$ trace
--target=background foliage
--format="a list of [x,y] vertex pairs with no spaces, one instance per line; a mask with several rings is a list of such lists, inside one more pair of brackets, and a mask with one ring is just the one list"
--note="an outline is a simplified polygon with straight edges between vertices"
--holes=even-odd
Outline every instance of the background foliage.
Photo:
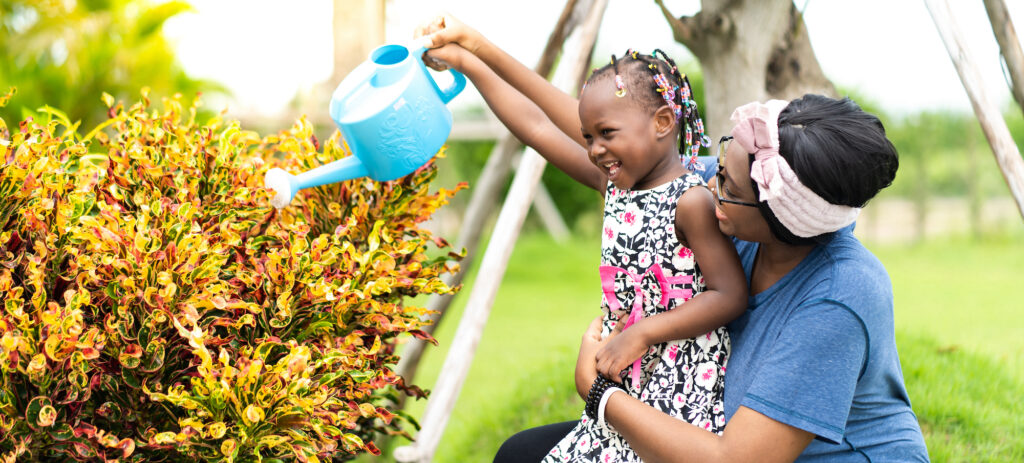
[[157,94],[170,95],[178,92],[191,96],[199,92],[225,92],[224,88],[214,83],[190,78],[176,60],[172,46],[161,34],[163,24],[170,18],[191,8],[185,1],[169,1],[155,5],[150,0],[0,0],[0,84],[3,92],[12,85],[19,89],[20,95],[10,106],[0,109],[0,116],[9,121],[20,120],[45,104],[62,109],[72,121],[82,121],[84,127],[92,127],[107,118],[96,97],[105,91],[120,99],[132,98],[144,84]]
[[420,330],[425,309],[403,303],[408,296],[452,292],[438,277],[453,270],[458,255],[445,252],[446,242],[420,227],[455,191],[428,191],[436,171],[431,163],[401,180],[382,184],[360,179],[302,192],[286,210],[270,208],[262,176],[274,165],[295,173],[347,155],[337,134],[321,146],[304,118],[287,131],[263,137],[216,118],[206,123],[197,122],[195,105],[185,107],[180,98],[164,99],[162,108],[151,107],[145,90],[141,101],[126,108],[105,94],[111,119],[82,136],[64,113],[50,109],[42,120],[27,119],[11,128],[0,118],[0,312],[0,454],[5,459],[238,461],[283,458],[312,462],[378,450],[370,440],[376,432],[404,433],[402,421],[384,407],[399,392],[422,394],[393,374],[395,338],[404,333],[430,339]]

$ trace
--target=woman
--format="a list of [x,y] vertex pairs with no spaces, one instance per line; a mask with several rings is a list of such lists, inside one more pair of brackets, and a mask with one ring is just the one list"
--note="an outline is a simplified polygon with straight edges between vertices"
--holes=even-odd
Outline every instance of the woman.
[[[775,100],[745,105],[734,111],[732,136],[721,139],[713,187],[718,200],[717,215],[722,232],[733,237],[749,282],[751,296],[746,314],[728,325],[734,348],[725,379],[726,428],[719,437],[656,411],[624,393],[610,393],[605,400],[604,420],[622,434],[644,461],[851,461],[928,461],[927,451],[904,386],[894,338],[891,284],[882,264],[852,236],[852,223],[862,205],[892,181],[899,162],[878,118],[864,112],[849,99],[837,100],[809,94],[791,102]],[[567,425],[558,424],[517,433],[503,445],[494,461],[531,461],[548,442]],[[583,337],[576,370],[577,392],[586,400],[598,375],[595,353],[612,338],[600,339],[598,325],[592,324]]]
[[[600,318],[593,321],[583,338],[576,368],[577,391],[585,401],[600,402],[597,416],[618,431],[644,461],[875,461],[929,461],[923,438],[905,390],[895,344],[891,284],[883,266],[851,233],[859,208],[893,181],[899,159],[879,120],[850,101],[809,95],[789,102],[748,103],[734,111],[732,135],[720,141],[718,163],[705,171],[716,173],[711,185],[717,197],[716,215],[721,231],[733,238],[750,286],[747,312],[729,325],[733,351],[725,378],[724,404],[727,423],[721,436],[663,414],[598,379],[598,375],[619,382],[615,370],[595,361],[596,354],[615,334],[600,340]],[[580,142],[580,119],[571,98],[504,53],[477,32],[446,16],[417,31],[428,34],[432,49],[455,42],[478,56],[507,82],[536,102],[566,135]],[[576,423],[568,422],[523,431],[504,443],[494,461],[539,461]]]

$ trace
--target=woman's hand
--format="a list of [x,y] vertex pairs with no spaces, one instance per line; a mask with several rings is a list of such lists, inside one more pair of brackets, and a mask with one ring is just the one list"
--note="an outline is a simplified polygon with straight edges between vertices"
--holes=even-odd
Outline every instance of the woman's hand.
[[[437,17],[427,23],[414,28],[414,38],[424,37],[424,45],[430,48],[440,48],[448,44],[457,44],[472,53],[476,53],[483,38],[477,31],[467,26],[450,15],[445,14]],[[432,62],[426,59],[425,63],[432,68],[439,71],[447,70],[442,63]]]
[[[587,395],[599,372],[597,354],[605,348],[609,342],[613,342],[622,331],[622,321],[620,320],[613,331],[603,339],[601,337],[603,316],[599,316],[591,322],[583,336],[577,362],[575,376],[577,391],[581,398],[586,399]],[[603,375],[620,384],[622,380],[618,377],[618,370],[612,375]]]
[[613,381],[621,383],[620,373],[636,361],[648,350],[649,346],[642,334],[638,324],[623,332],[620,327],[624,324],[620,319],[615,329],[604,345],[596,354],[596,367],[598,372]]
[[599,316],[591,322],[583,336],[577,361],[575,376],[577,391],[581,398],[585,401],[591,387],[597,377],[596,360],[596,354],[604,343],[601,339],[602,321],[603,316]]

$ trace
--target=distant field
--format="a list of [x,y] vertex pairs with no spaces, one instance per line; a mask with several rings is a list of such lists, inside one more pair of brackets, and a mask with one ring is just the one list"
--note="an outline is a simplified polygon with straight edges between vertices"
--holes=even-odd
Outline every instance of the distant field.
[[[904,371],[914,408],[923,424],[933,461],[1024,461],[1024,413],[1020,399],[1024,393],[1024,233],[976,241],[958,238],[941,239],[914,246],[869,246],[887,267],[894,283],[898,339]],[[572,369],[579,338],[588,321],[598,314],[599,295],[597,289],[598,241],[577,239],[565,245],[556,244],[542,234],[523,237],[517,246],[470,373],[435,458],[439,462],[489,461],[504,438],[525,427],[577,418],[582,406],[572,389]],[[438,333],[440,347],[428,349],[416,383],[426,388],[432,387],[457,324],[467,293],[462,295]],[[425,402],[414,403],[408,411],[421,417]]]

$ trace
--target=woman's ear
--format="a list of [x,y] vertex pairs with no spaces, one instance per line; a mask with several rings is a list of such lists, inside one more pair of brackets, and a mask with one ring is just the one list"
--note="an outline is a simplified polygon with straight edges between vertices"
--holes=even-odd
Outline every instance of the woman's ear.
[[667,136],[673,136],[675,127],[677,122],[675,117],[675,113],[667,105],[663,105],[656,110],[653,116],[654,128],[659,139]]

